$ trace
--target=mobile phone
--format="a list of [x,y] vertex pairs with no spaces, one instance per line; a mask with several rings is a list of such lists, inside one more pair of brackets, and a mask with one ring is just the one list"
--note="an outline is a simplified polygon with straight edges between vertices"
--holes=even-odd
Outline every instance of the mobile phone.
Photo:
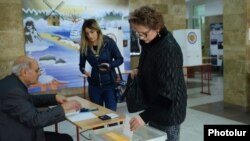
[[99,72],[100,71],[105,71],[103,72],[109,71],[109,67],[108,66],[104,64],[102,64],[98,65]]
[[97,66],[99,67],[97,68],[102,69],[108,69],[108,66],[103,64],[101,64]]
[[104,115],[97,117],[102,120],[107,120],[111,119],[111,117],[107,115]]

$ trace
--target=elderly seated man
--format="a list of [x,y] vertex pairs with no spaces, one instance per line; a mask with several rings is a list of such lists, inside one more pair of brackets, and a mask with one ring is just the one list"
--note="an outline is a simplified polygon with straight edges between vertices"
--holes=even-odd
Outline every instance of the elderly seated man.
[[[3,141],[73,141],[72,137],[66,134],[62,134],[53,132],[47,132],[43,131],[43,127],[54,124],[61,121],[65,120],[65,113],[69,111],[81,109],[80,103],[74,100],[68,101],[65,96],[52,94],[36,95],[30,95],[28,92],[28,87],[33,84],[37,83],[39,75],[41,75],[39,66],[36,60],[26,56],[19,56],[15,61],[12,68],[12,74],[0,80],[0,140]],[[52,105],[58,105],[56,106],[42,111],[37,109],[39,107],[51,106]]]

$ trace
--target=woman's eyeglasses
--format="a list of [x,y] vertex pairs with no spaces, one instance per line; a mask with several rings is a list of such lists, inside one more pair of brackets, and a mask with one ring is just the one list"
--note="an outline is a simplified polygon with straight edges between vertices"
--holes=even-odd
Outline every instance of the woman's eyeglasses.
[[38,67],[35,71],[36,73],[41,72],[41,69],[39,68]]
[[135,32],[137,38],[145,38],[149,35],[148,34],[151,30],[150,28],[148,31],[144,32]]

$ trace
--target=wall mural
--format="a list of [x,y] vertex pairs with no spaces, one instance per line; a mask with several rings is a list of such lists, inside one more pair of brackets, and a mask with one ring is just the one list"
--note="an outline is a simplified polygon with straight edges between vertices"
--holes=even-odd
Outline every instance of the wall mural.
[[124,70],[130,70],[130,28],[127,20],[129,12],[128,4],[128,0],[52,0],[23,0],[23,7],[22,11],[23,15],[23,22],[25,37],[25,50],[26,54],[36,59],[39,63],[42,75],[40,76],[38,84],[32,86],[29,90],[32,93],[44,91],[56,90],[62,88],[83,87],[83,79],[80,71],[79,70],[79,46],[81,31],[81,27],[83,23],[84,19],[95,18],[103,30],[112,29],[121,30],[123,34],[122,45],[118,47],[123,49],[122,53],[124,57]]

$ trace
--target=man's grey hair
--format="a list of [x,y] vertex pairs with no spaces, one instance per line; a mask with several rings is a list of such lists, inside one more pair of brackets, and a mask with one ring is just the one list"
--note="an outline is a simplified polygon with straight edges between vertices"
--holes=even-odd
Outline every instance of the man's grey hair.
[[20,63],[15,64],[15,62],[12,67],[12,73],[16,75],[17,76],[19,76],[21,71],[21,70],[25,69],[29,69],[31,65],[31,62],[29,61]]

